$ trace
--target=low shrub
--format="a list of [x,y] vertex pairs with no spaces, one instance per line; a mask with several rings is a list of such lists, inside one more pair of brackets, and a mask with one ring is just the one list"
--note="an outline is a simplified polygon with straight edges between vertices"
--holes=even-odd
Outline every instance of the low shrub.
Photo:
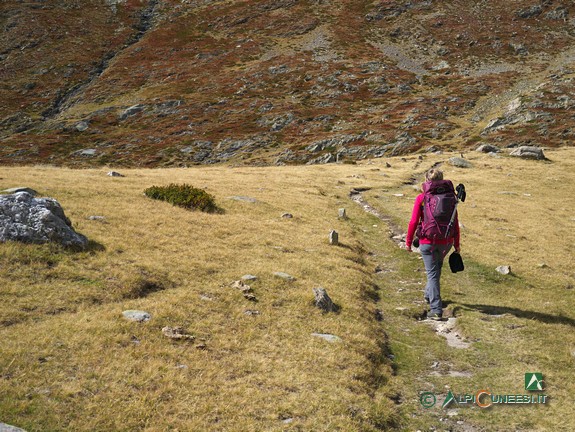
[[170,184],[167,186],[153,186],[146,189],[143,193],[150,198],[166,201],[173,205],[192,210],[196,209],[206,212],[217,212],[218,208],[215,203],[215,198],[204,190],[193,187],[187,184]]

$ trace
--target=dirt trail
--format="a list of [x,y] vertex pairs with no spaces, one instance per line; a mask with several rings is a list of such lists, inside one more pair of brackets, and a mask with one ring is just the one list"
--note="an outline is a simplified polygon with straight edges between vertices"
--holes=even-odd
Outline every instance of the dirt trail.
[[[400,247],[404,247],[405,232],[393,222],[390,216],[386,215],[368,203],[362,195],[362,192],[368,189],[352,189],[350,192],[350,199],[362,207],[364,211],[375,216],[379,219],[386,223],[390,231],[390,236],[396,243]],[[456,328],[457,324],[457,318],[453,316],[445,320],[439,321],[424,320],[420,321],[430,325],[437,334],[445,338],[448,345],[453,348],[462,349],[470,348],[471,344],[465,341]]]

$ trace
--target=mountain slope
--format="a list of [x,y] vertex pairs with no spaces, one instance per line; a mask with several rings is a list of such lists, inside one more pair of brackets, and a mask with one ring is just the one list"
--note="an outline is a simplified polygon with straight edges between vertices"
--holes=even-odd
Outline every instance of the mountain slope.
[[76,166],[106,164],[145,166],[207,164],[230,161],[255,164],[319,162],[408,153],[434,145],[440,148],[465,148],[485,139],[505,147],[525,143],[552,147],[568,144],[573,134],[570,110],[574,97],[571,87],[575,28],[568,2],[494,1],[310,1],[284,0],[246,1],[93,1],[70,6],[70,2],[47,1],[40,7],[34,3],[5,2],[2,8],[2,95],[5,102],[0,113],[3,141],[0,162],[12,164],[43,162]]

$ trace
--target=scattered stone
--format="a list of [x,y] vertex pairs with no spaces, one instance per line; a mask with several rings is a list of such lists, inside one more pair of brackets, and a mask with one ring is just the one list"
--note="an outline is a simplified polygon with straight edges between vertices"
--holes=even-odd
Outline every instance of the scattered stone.
[[258,201],[254,198],[253,198],[245,196],[232,196],[227,198],[238,201],[253,203],[255,203]]
[[501,274],[505,275],[509,275],[511,272],[511,267],[506,265],[507,266],[498,266],[495,270]]
[[331,245],[333,245],[337,246],[339,243],[339,238],[338,234],[335,230],[331,230],[329,234],[329,241]]
[[184,329],[181,327],[173,327],[167,326],[162,328],[162,334],[167,337],[172,339],[189,340],[194,340],[195,336],[186,333]]
[[542,269],[549,268],[549,266],[545,263],[540,263],[539,262],[538,267]]
[[63,209],[56,200],[49,198],[34,198],[30,193],[20,192],[15,194],[0,196],[0,242],[11,241],[17,241],[27,243],[38,243],[55,242],[67,246],[85,248],[89,242],[86,237],[75,232],[70,221],[65,215]]
[[289,219],[293,218],[293,215],[290,213],[284,213],[280,216],[283,218]]
[[75,125],[75,127],[78,132],[82,132],[86,131],[89,127],[88,123],[85,121],[81,121]]
[[342,339],[337,336],[330,334],[314,333],[310,334],[314,337],[322,338],[323,339],[331,343],[337,342],[342,341],[340,340]]
[[286,273],[282,272],[274,272],[273,275],[277,277],[288,281],[292,281],[296,280],[294,277]]
[[16,187],[12,188],[6,189],[2,192],[5,192],[9,194],[12,194],[21,192],[25,192],[33,196],[34,197],[38,195],[37,191],[33,189],[26,187]]
[[393,195],[393,196],[398,197],[402,197],[405,195],[402,193],[396,193],[394,194]]
[[338,211],[338,218],[343,219],[347,219],[346,209],[344,208],[340,208]]
[[245,274],[247,275],[243,275],[241,279],[244,281],[253,281],[257,280],[257,276],[249,274]]
[[320,309],[325,312],[334,312],[336,309],[336,307],[324,288],[319,287],[317,288],[313,288],[313,291],[315,299],[315,305]]
[[376,321],[381,322],[384,320],[383,312],[379,309],[376,309],[374,312],[375,317]]
[[93,221],[98,221],[103,223],[107,223],[104,216],[94,215],[90,216],[86,219]]
[[213,297],[212,297],[208,295],[203,294],[199,296],[202,301],[212,301],[214,300]]
[[123,316],[128,320],[138,322],[146,322],[150,320],[151,319],[151,315],[147,312],[138,310],[127,310],[123,312],[122,311]]
[[199,350],[205,350],[207,349],[207,345],[205,343],[202,343],[195,345],[195,348]]
[[488,144],[483,144],[476,148],[477,153],[478,152],[487,153],[496,153],[500,151],[500,148],[494,145]]
[[456,329],[457,318],[451,317],[444,321],[438,321],[428,320],[422,321],[429,324],[434,327],[435,332],[445,338],[447,343],[451,347],[461,349],[465,349],[470,347],[472,345],[468,342],[465,342],[459,333]]
[[238,280],[234,282],[233,281],[232,287],[240,290],[245,298],[248,300],[253,301],[257,301],[257,299],[253,292],[252,288],[248,285],[242,280]]
[[26,432],[25,430],[20,428],[3,423],[0,422],[0,432]]
[[244,311],[244,314],[248,316],[260,315],[260,311],[256,310],[251,310],[249,309]]
[[391,168],[392,167],[391,164],[390,165],[387,161],[386,164],[386,168]]
[[541,148],[533,146],[521,146],[511,151],[510,156],[520,157],[526,159],[546,160],[546,158]]
[[124,177],[126,176],[118,172],[114,171],[111,171],[107,173],[107,176],[114,177]]
[[453,157],[449,159],[449,163],[452,165],[456,167],[463,168],[470,168],[473,166],[470,162],[465,159],[458,157]]

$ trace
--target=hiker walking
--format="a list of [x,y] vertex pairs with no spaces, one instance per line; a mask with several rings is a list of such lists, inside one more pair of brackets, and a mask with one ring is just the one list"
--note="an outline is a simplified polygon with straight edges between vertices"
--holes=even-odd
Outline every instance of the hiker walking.
[[430,169],[425,176],[426,180],[422,185],[422,193],[416,197],[406,239],[406,250],[411,253],[411,247],[414,241],[414,234],[419,238],[419,246],[427,274],[427,281],[424,297],[431,307],[427,315],[429,319],[438,320],[442,318],[442,304],[440,290],[440,278],[444,259],[452,246],[458,254],[460,250],[460,234],[456,208],[457,204],[457,199],[452,182],[448,180],[443,180],[443,172],[436,169]]

